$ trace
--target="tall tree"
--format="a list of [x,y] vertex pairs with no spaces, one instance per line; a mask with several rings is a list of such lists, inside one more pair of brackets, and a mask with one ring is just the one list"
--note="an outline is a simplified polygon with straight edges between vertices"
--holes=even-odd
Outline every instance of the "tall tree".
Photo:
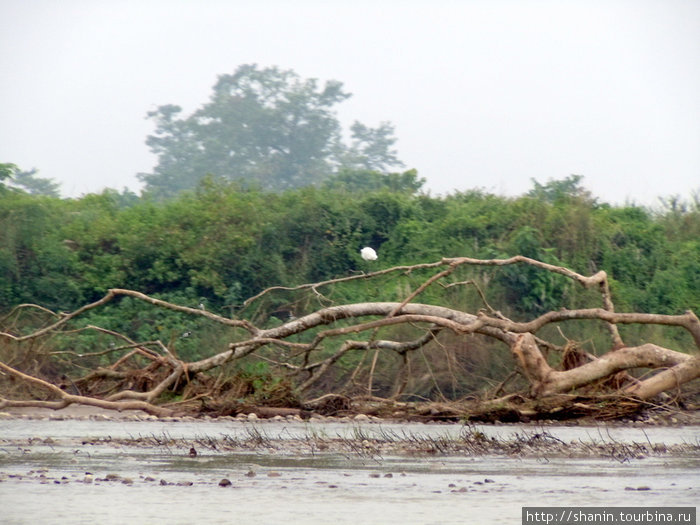
[[527,194],[528,196],[551,203],[564,199],[578,198],[587,201],[595,201],[590,192],[581,185],[584,176],[573,174],[563,179],[555,180],[550,179],[547,183],[543,184],[539,183],[536,179],[531,179],[534,187]]
[[0,195],[1,195],[8,190],[8,183],[10,183],[15,173],[17,172],[18,168],[15,164],[11,163],[0,163]]
[[187,117],[181,117],[182,108],[175,105],[163,105],[147,115],[156,122],[156,131],[145,141],[160,160],[152,173],[139,173],[139,178],[146,183],[146,190],[158,196],[166,197],[195,186],[207,174],[230,180],[240,179],[252,182],[264,189],[277,191],[319,183],[341,167],[381,169],[400,164],[393,150],[393,127],[387,122],[374,129],[355,122],[352,128],[353,141],[351,146],[345,146],[341,139],[341,127],[334,110],[335,106],[350,96],[339,81],[328,81],[321,87],[316,79],[302,79],[295,72],[274,67],[260,68],[253,63],[239,67],[233,74],[220,76],[207,103]]
[[396,141],[394,134],[394,126],[389,122],[382,122],[377,128],[371,128],[355,120],[351,127],[352,139],[351,145],[341,154],[341,164],[347,169],[352,169],[364,171],[385,172],[393,166],[400,167],[405,165],[397,158],[397,151],[392,148]]
[[40,195],[56,197],[60,196],[60,185],[51,179],[37,176],[38,170],[34,168],[28,171],[17,171],[14,177],[14,185],[19,188],[33,195]]
[[34,168],[28,171],[21,171],[18,166],[12,163],[0,163],[0,192],[9,188],[15,190],[24,191],[30,194],[58,197],[60,185],[51,179],[39,177],[37,175],[38,170]]

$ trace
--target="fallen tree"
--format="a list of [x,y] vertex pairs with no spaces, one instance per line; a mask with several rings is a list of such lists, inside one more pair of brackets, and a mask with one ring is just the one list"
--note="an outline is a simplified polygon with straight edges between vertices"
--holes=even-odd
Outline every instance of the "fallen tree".
[[[4,324],[0,337],[14,349],[0,363],[0,373],[35,388],[33,398],[0,397],[0,407],[43,407],[57,409],[76,403],[118,410],[140,409],[159,416],[206,410],[222,414],[257,411],[261,415],[362,410],[391,415],[493,419],[547,418],[605,414],[615,416],[636,411],[664,393],[672,395],[682,386],[700,377],[700,320],[691,310],[679,315],[616,312],[605,271],[587,277],[566,268],[520,256],[504,259],[445,258],[437,262],[397,267],[294,287],[272,287],[247,300],[237,316],[227,317],[206,310],[167,302],[133,290],[112,289],[99,300],[69,313],[51,313],[36,305],[19,305],[2,320]],[[411,357],[430,345],[439,345],[445,333],[460,337],[477,335],[506,345],[512,357],[512,373],[489,395],[451,400],[429,399],[419,403],[407,388],[411,374]],[[527,265],[562,276],[597,293],[600,303],[597,307],[550,311],[526,322],[514,321],[491,307],[475,282],[448,282],[459,267]],[[230,328],[234,334],[227,347],[198,359],[184,360],[177,356],[174,341],[135,341],[120,333],[93,325],[71,328],[85,314],[124,297]],[[59,385],[15,365],[22,346],[69,335],[77,337],[86,332],[99,332],[121,343],[90,355],[124,353],[107,366],[97,366]],[[239,396],[224,397],[233,388],[221,370],[230,364],[260,358],[273,367],[287,389],[287,398],[266,407],[252,406]],[[408,275],[421,269],[429,275],[400,301],[333,304],[323,291],[342,282]],[[320,306],[316,310],[271,327],[261,327],[240,313],[264,298],[279,292],[304,292],[313,295]],[[562,346],[540,336],[546,327],[573,320],[603,324],[609,341],[609,350],[598,356],[583,350],[579,343],[569,340]],[[630,324],[668,326],[686,331],[694,343],[693,353],[680,352],[648,342],[627,346],[617,327]],[[484,306],[473,313],[416,301],[420,294],[433,286],[475,285]],[[393,354],[400,362],[390,395],[377,396],[374,387],[379,354]],[[353,372],[348,374],[343,388],[324,392],[324,380],[349,354],[363,354]],[[19,312],[26,309],[43,311],[52,321],[23,335],[10,328]],[[514,374],[526,380],[526,387],[507,393],[504,386]],[[627,371],[647,369],[654,371],[637,379]],[[363,377],[364,392],[358,389],[358,377]]]

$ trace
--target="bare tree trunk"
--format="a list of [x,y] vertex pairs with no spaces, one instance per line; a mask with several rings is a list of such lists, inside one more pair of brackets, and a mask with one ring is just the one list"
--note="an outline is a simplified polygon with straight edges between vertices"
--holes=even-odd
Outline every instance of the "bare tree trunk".
[[[616,312],[605,272],[585,277],[569,269],[518,256],[507,259],[449,258],[434,263],[395,267],[375,272],[290,288],[273,287],[246,301],[247,306],[278,290],[308,292],[321,301],[330,301],[321,293],[324,288],[359,279],[371,279],[393,275],[399,278],[418,270],[436,271],[398,302],[367,302],[327,306],[273,328],[258,327],[251,320],[222,317],[211,312],[174,304],[132,290],[112,289],[101,299],[68,314],[54,314],[51,324],[19,337],[3,327],[0,338],[16,346],[66,335],[65,331],[75,319],[120,297],[127,296],[157,308],[201,318],[205,321],[239,329],[240,336],[221,351],[191,362],[180,361],[174,349],[160,341],[136,342],[121,334],[90,325],[72,333],[78,338],[83,331],[92,330],[117,338],[124,344],[117,348],[130,351],[111,366],[85,375],[82,382],[111,380],[118,390],[103,395],[72,395],[47,381],[0,360],[0,371],[46,392],[53,400],[0,398],[0,407],[25,406],[60,408],[76,403],[117,410],[136,409],[159,415],[172,415],[176,410],[162,406],[162,396],[193,381],[204,385],[196,397],[211,397],[211,372],[230,362],[260,355],[264,348],[283,349],[290,357],[282,359],[264,358],[295,381],[296,390],[302,395],[312,391],[352,352],[372,352],[370,368],[363,368],[371,399],[381,356],[394,353],[403,364],[392,380],[393,402],[409,385],[410,355],[418,350],[420,356],[431,345],[439,345],[442,334],[477,335],[498,341],[510,348],[515,368],[529,383],[529,392],[507,394],[498,400],[486,401],[481,405],[492,409],[527,398],[533,400],[556,399],[587,388],[586,395],[609,379],[624,371],[641,368],[657,371],[637,381],[629,375],[617,394],[646,401],[663,392],[675,392],[680,386],[700,377],[700,357],[668,349],[649,342],[635,346],[626,346],[618,330],[619,324],[645,324],[675,327],[690,333],[698,352],[700,348],[700,322],[692,311],[677,315]],[[598,290],[601,305],[593,308],[551,311],[525,322],[514,322],[487,304],[483,291],[478,290],[486,308],[473,313],[414,301],[428,288],[451,276],[461,266],[501,266],[523,264],[564,276],[585,287]],[[548,361],[551,351],[561,351],[561,347],[536,335],[546,326],[570,320],[604,322],[612,350],[598,357],[588,354],[584,360],[569,370],[556,370]],[[405,333],[423,331],[407,340],[396,340],[383,335],[399,333],[397,327],[412,328]],[[135,390],[124,385],[135,378],[141,378],[145,387]],[[454,356],[443,350],[450,367],[454,365]],[[17,309],[36,308],[45,313],[46,309],[33,305],[20,305]],[[446,287],[468,284],[476,286],[473,281],[449,283]],[[496,391],[501,392],[506,382],[494,377],[494,384],[502,383]],[[148,366],[136,365],[136,359],[147,360]],[[305,334],[314,334],[302,343],[300,337]],[[356,372],[367,365],[361,361]]]
[[536,398],[569,391],[613,375],[617,372],[634,368],[663,368],[663,372],[625,388],[624,392],[642,399],[648,399],[666,390],[676,388],[681,384],[700,377],[700,358],[667,349],[651,344],[647,344],[636,347],[628,347],[610,352],[596,360],[567,371],[557,371],[550,367],[538,348],[533,336],[528,333],[519,336],[512,348],[513,353],[531,384],[531,392]]

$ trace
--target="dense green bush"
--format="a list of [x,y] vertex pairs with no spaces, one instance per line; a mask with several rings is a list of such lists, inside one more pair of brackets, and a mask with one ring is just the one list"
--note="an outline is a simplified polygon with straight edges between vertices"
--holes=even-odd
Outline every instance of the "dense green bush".
[[[130,288],[192,306],[199,305],[229,315],[236,312],[245,299],[272,285],[293,286],[396,265],[435,261],[444,256],[503,257],[521,254],[590,274],[602,269],[609,273],[618,309],[674,314],[689,309],[700,311],[700,205],[672,200],[656,211],[630,205],[619,207],[598,203],[572,178],[540,185],[519,198],[507,198],[476,190],[438,198],[418,192],[421,182],[413,171],[384,179],[371,173],[345,174],[319,188],[309,187],[274,194],[208,178],[195,191],[183,193],[169,201],[157,201],[111,190],[74,199],[30,195],[20,191],[0,192],[0,307],[5,311],[17,304],[31,302],[56,310],[68,311],[102,296],[110,287]],[[453,279],[477,279],[484,285],[489,302],[517,317],[528,317],[563,306],[586,305],[586,292],[556,275],[521,266],[464,270]],[[337,287],[334,300],[400,299],[423,278],[418,272],[398,285],[394,279]],[[422,294],[420,301],[452,303],[463,309],[482,306],[476,292],[449,293],[436,287]],[[280,294],[256,310],[262,320],[284,309],[300,314],[319,305],[306,301],[285,305],[289,299]],[[143,337],[156,336],[157,321],[131,311],[128,322],[113,323]],[[359,249],[366,244],[378,249],[379,260],[370,264],[359,257]],[[178,334],[189,327],[177,324],[167,329]],[[371,190],[361,190],[362,181],[370,183]]]

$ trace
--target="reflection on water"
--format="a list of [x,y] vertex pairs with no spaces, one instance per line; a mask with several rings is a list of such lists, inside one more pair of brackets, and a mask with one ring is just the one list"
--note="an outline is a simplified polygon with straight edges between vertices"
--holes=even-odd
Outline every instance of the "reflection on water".
[[[550,505],[555,506],[692,505],[700,500],[700,457],[649,457],[622,462],[609,459],[576,459],[556,458],[518,459],[496,456],[381,456],[363,457],[358,454],[316,451],[303,455],[265,450],[234,452],[199,448],[197,457],[189,458],[184,442],[205,436],[246,436],[252,424],[231,421],[215,422],[57,421],[12,419],[0,421],[0,523],[196,524],[235,523],[374,524],[520,523],[521,506]],[[270,439],[285,440],[324,435],[331,438],[387,434],[440,437],[459,437],[460,425],[402,425],[266,422],[253,427]],[[577,440],[633,442],[698,443],[698,427],[639,429],[635,428],[547,427],[549,433],[566,442]],[[84,444],[100,439],[130,438],[164,434],[181,441],[182,446],[135,447],[116,443]],[[514,433],[534,430],[515,426],[486,426],[478,428],[489,436],[508,437]],[[224,477],[232,482],[230,486],[218,486]]]

